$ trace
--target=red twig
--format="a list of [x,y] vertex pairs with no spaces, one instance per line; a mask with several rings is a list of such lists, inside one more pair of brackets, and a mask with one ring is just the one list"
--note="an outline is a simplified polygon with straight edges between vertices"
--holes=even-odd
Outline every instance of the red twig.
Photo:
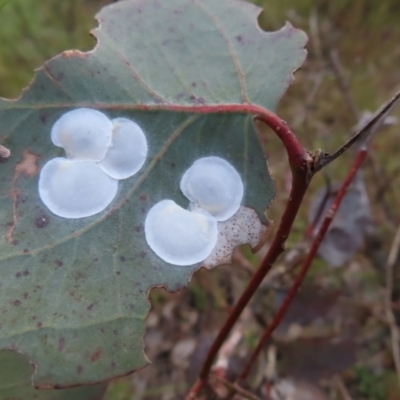
[[188,394],[185,399],[186,400],[195,400],[200,392],[202,390],[206,383],[205,381],[198,379],[195,383],[191,388]]
[[363,146],[359,151],[349,171],[347,176],[337,194],[332,205],[327,213],[323,222],[313,242],[309,252],[294,283],[281,306],[270,325],[265,330],[256,348],[239,376],[239,381],[246,379],[251,369],[251,367],[273,332],[283,318],[295,295],[301,285],[306,274],[331,223],[340,205],[342,200],[346,193],[348,188],[355,176],[360,166],[364,160],[367,154],[367,148]]
[[256,117],[274,130],[283,143],[287,151],[292,173],[292,187],[289,199],[274,239],[266,255],[259,268],[255,273],[225,322],[218,334],[208,353],[205,361],[200,372],[199,377],[187,396],[185,400],[193,400],[208,380],[208,376],[215,358],[218,352],[241,313],[252,297],[266,275],[278,257],[284,250],[284,245],[289,234],[311,177],[310,169],[311,167],[311,158],[291,131],[285,122],[274,114],[266,110],[261,112],[260,109]]

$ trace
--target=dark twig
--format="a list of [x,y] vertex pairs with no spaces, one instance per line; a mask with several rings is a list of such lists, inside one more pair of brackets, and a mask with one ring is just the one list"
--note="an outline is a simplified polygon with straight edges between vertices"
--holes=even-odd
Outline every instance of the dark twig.
[[[338,51],[336,49],[332,49],[329,53],[329,64],[336,78],[340,90],[346,102],[354,117],[356,123],[358,126],[363,118],[355,102],[350,90],[350,86],[348,80],[344,75]],[[369,151],[369,160],[374,174],[380,176],[380,178],[376,180],[378,187],[376,195],[376,200],[382,204],[382,208],[387,220],[388,224],[393,225],[393,219],[385,197],[384,198],[385,191],[390,184],[390,180],[386,179],[386,181],[381,179],[384,173],[383,169],[374,158],[373,153]],[[385,117],[380,121],[386,122]],[[395,171],[395,175],[397,178],[397,174]]]
[[334,153],[330,155],[325,153],[321,154],[319,158],[316,161],[313,167],[313,171],[314,173],[320,170],[329,164],[344,153],[348,149],[358,142],[362,142],[371,132],[376,130],[379,125],[378,124],[382,123],[384,119],[387,115],[392,109],[400,97],[400,91],[395,94],[395,95],[391,100],[387,102],[365,126],[351,138],[339,149]]

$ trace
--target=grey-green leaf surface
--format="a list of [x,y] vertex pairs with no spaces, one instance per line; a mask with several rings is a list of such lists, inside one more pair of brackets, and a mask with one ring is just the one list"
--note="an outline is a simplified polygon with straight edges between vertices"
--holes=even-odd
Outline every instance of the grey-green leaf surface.
[[34,368],[29,362],[26,357],[21,354],[11,351],[0,351],[0,400],[92,400],[100,400],[102,397],[107,387],[107,384],[101,384],[86,386],[82,386],[75,388],[51,390],[36,390],[32,384],[31,378]]
[[[37,387],[59,387],[96,382],[129,373],[147,364],[143,349],[144,320],[149,310],[148,293],[153,286],[163,286],[170,290],[177,290],[185,286],[199,265],[181,267],[165,263],[152,252],[145,241],[143,227],[146,213],[158,201],[169,198],[186,208],[189,202],[179,190],[180,179],[185,170],[199,157],[214,155],[228,160],[240,174],[245,186],[243,205],[254,209],[262,222],[266,223],[265,211],[275,194],[275,188],[267,167],[267,160],[250,115],[240,112],[220,113],[217,106],[252,104],[273,110],[305,56],[305,35],[288,25],[274,33],[263,32],[257,25],[258,8],[236,0],[145,0],[126,0],[108,6],[99,13],[100,27],[94,33],[99,43],[93,52],[66,51],[37,70],[32,83],[17,100],[0,100],[0,140],[13,154],[0,165],[0,221],[2,228],[0,243],[0,349],[15,349],[25,355],[37,366],[33,379]],[[119,182],[118,196],[106,210],[92,217],[74,220],[57,217],[47,209],[38,196],[38,173],[47,160],[64,154],[50,140],[51,125],[66,111],[83,106],[98,109],[111,118],[122,117],[133,119],[142,127],[148,140],[149,151],[146,163],[136,176]],[[208,114],[183,109],[193,106],[214,106]]]

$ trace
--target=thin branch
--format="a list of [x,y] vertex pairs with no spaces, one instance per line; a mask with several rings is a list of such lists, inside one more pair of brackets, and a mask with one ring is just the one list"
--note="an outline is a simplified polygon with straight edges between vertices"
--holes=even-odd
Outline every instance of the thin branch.
[[231,392],[240,394],[243,398],[250,400],[260,400],[260,398],[246,390],[238,385],[234,383],[232,383],[224,379],[215,376],[214,379],[223,384],[228,388]]
[[208,383],[207,381],[203,380],[197,379],[193,386],[191,388],[188,394],[185,398],[185,400],[195,400],[203,388],[205,388]]
[[392,350],[398,381],[400,387],[400,340],[399,333],[392,307],[393,281],[394,278],[393,269],[399,254],[400,246],[400,226],[399,226],[392,244],[389,254],[386,266],[386,285],[385,308],[386,315],[388,323],[390,328],[391,336]]
[[351,167],[347,176],[337,194],[319,229],[301,269],[286,297],[270,325],[266,329],[263,333],[259,342],[256,348],[245,365],[242,371],[239,375],[238,382],[242,381],[246,379],[254,363],[262,350],[270,338],[273,332],[282,320],[286,312],[303,281],[305,276],[309,269],[321,243],[346,193],[349,186],[353,180],[359,168],[367,155],[367,150],[366,146],[362,146],[359,151]]
[[388,101],[364,127],[351,138],[339,149],[331,155],[325,153],[321,154],[314,164],[313,169],[314,173],[320,170],[340,156],[357,142],[361,142],[370,135],[371,132],[375,132],[383,121],[387,114],[391,111],[395,104],[400,98],[400,91],[395,94],[395,95],[392,99]]
[[292,173],[292,187],[289,199],[279,225],[278,229],[269,249],[260,266],[253,276],[216,337],[208,353],[199,375],[198,379],[188,394],[185,400],[193,400],[207,382],[210,371],[214,361],[222,345],[227,338],[232,328],[237,321],[240,315],[258,288],[278,257],[284,250],[285,243],[290,233],[293,224],[312,176],[310,170],[312,163],[312,158],[303,148],[298,140],[291,131],[287,124],[274,114],[268,111],[258,114],[255,118],[260,120],[270,126],[281,140],[285,146],[287,152]]

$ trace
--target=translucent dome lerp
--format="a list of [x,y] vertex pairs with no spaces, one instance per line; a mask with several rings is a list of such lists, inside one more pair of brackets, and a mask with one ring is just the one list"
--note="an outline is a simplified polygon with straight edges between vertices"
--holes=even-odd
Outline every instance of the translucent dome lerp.
[[102,113],[96,110],[85,108],[79,108],[68,112],[61,116],[52,127],[51,134],[52,141],[56,146],[63,147],[66,153],[67,159],[91,161],[101,161],[105,156],[111,144],[113,125],[109,118]]
[[190,211],[184,209],[171,200],[166,199],[161,201],[152,207],[148,213],[145,222],[145,235],[147,242],[150,247],[160,258],[168,263],[175,265],[191,265],[199,263],[208,257],[216,245],[218,236],[217,221],[206,211],[199,209]]
[[109,205],[116,195],[118,187],[118,181],[102,171],[98,164],[90,161],[75,161],[62,158],[54,158],[45,164],[40,173],[39,184],[39,195],[44,204],[55,214],[61,217],[68,218],[81,218],[90,216],[102,211]]
[[190,201],[211,214],[219,221],[223,221],[228,219],[234,215],[239,208],[243,197],[244,190],[242,181],[240,175],[232,165],[220,157],[211,156],[198,159],[184,174],[181,180],[180,187],[182,192]]
[[116,179],[125,179],[137,173],[143,165],[146,159],[148,149],[145,136],[141,128],[134,122],[125,118],[117,118],[112,120],[113,126],[112,142],[104,158],[100,163],[100,167],[109,175]]

